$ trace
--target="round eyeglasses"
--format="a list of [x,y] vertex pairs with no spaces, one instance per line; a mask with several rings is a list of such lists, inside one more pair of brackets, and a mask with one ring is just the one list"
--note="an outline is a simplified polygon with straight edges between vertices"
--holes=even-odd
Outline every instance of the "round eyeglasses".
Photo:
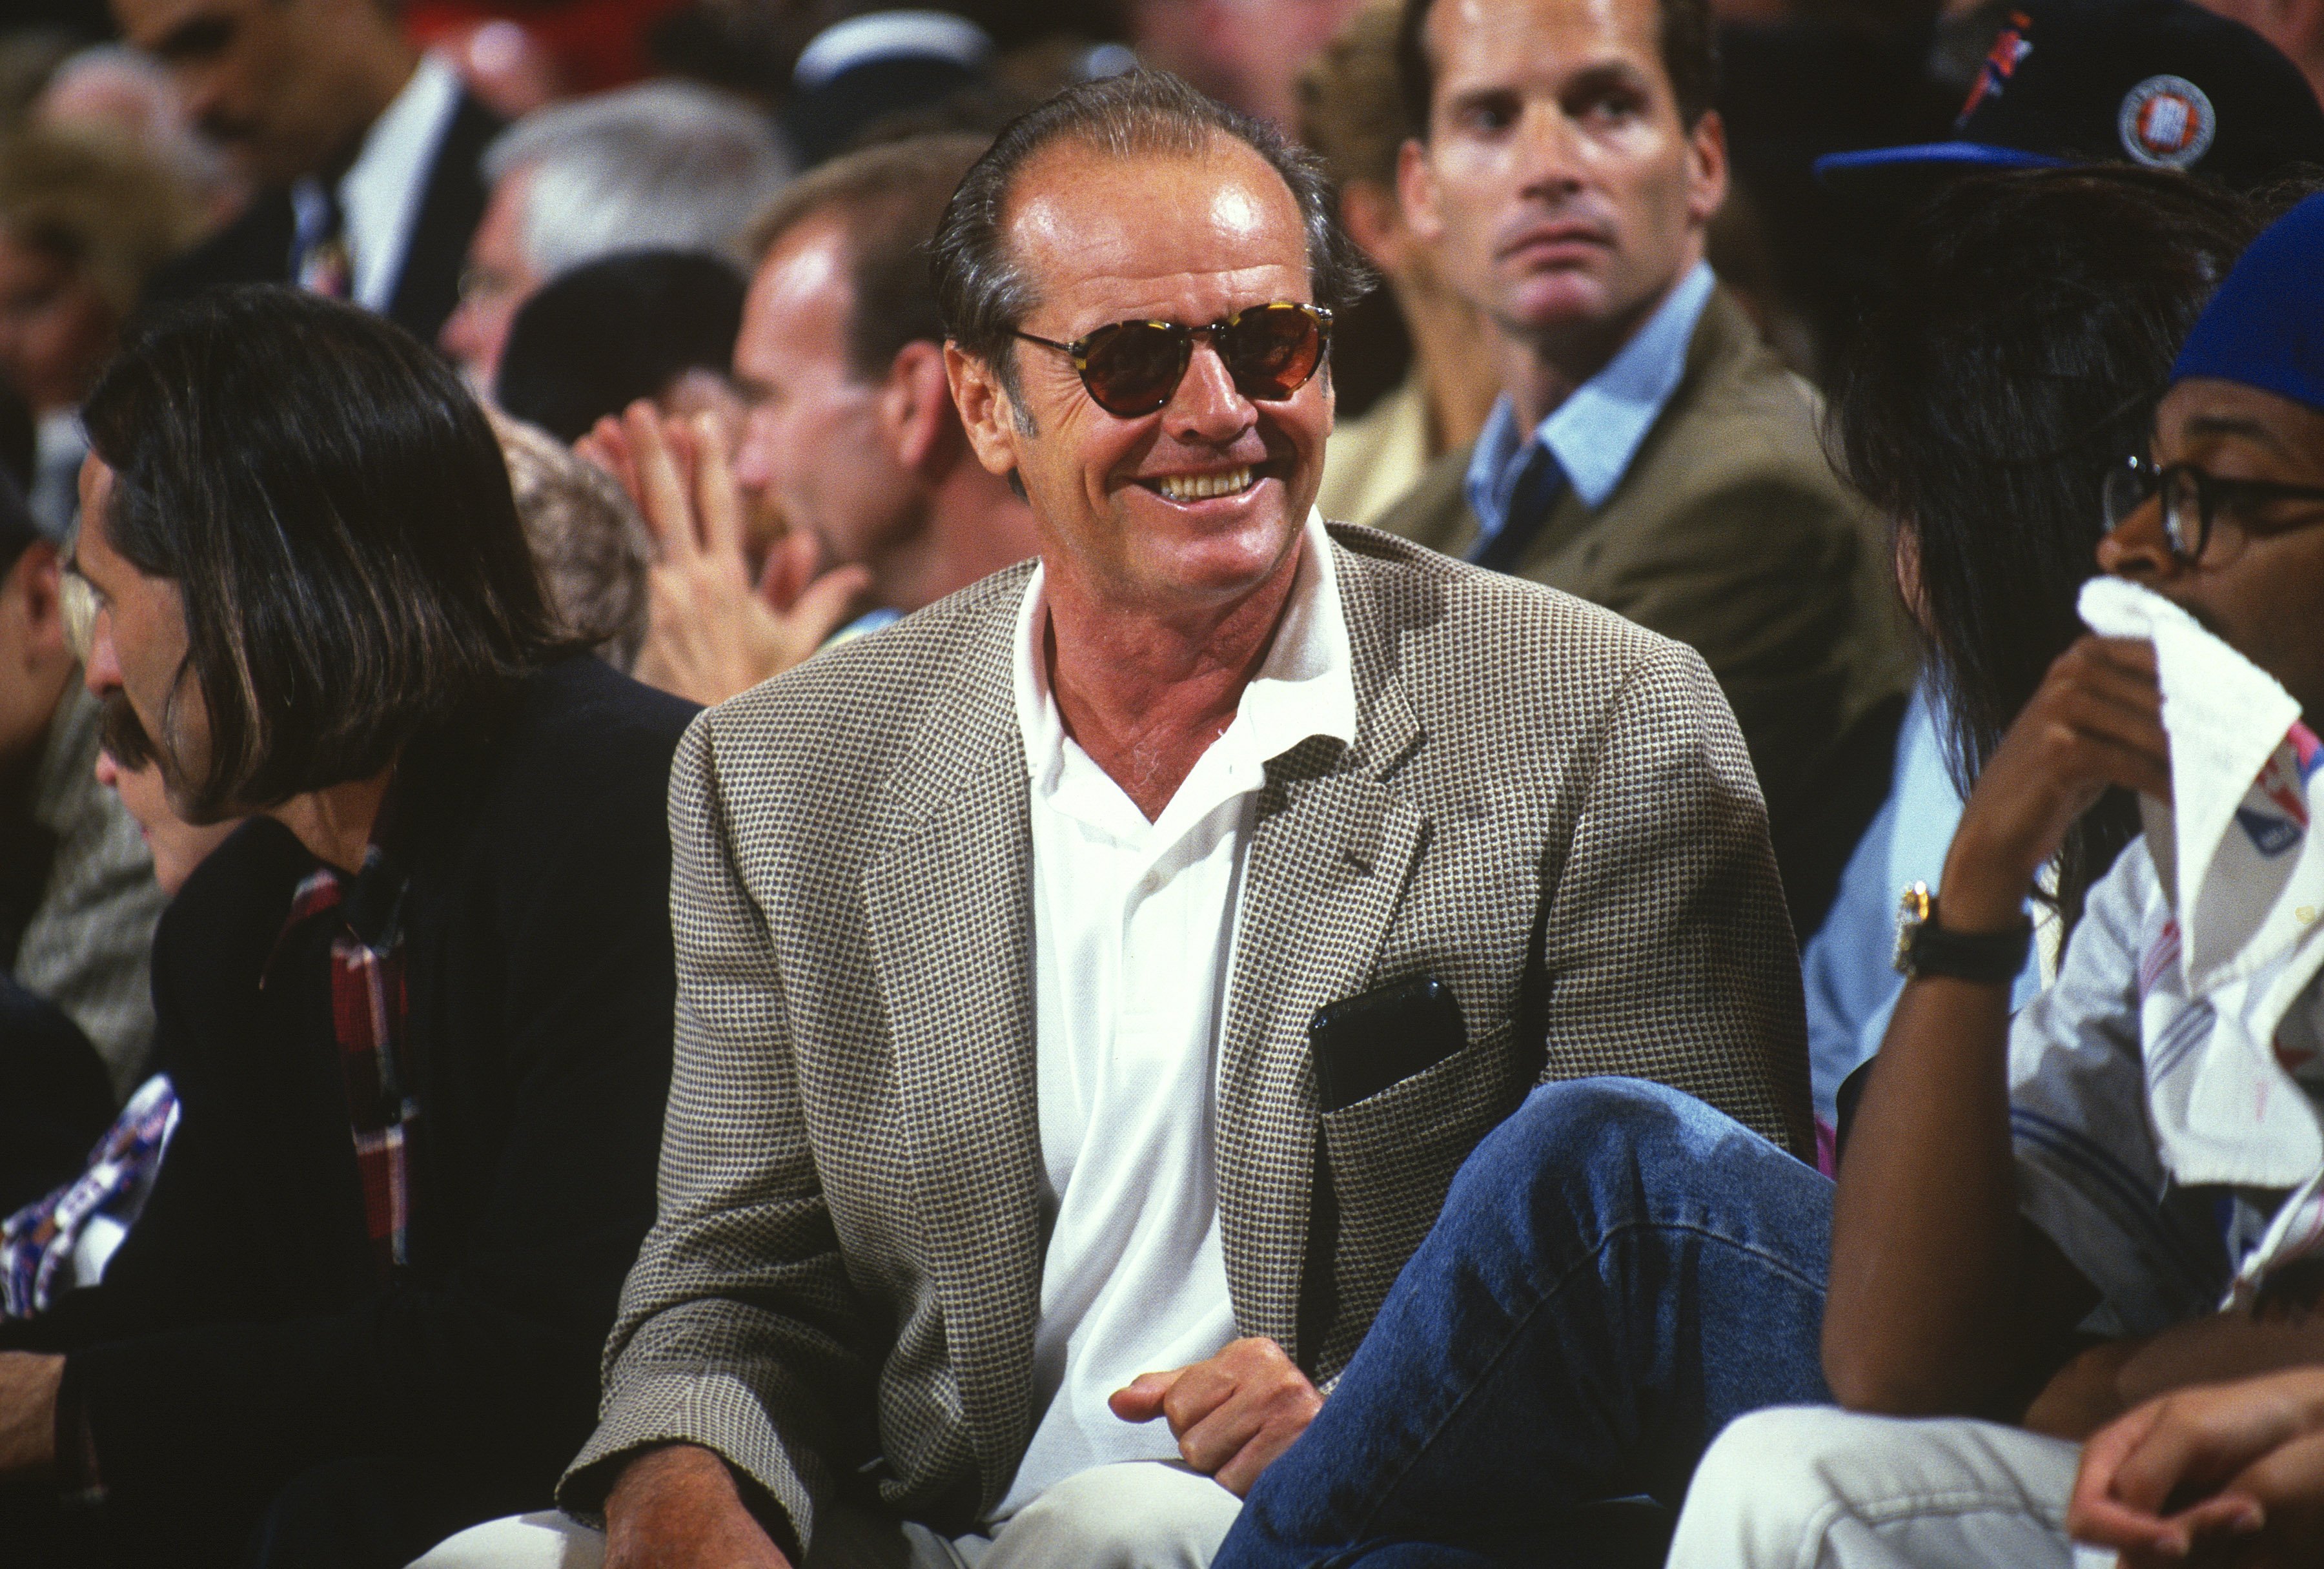
[[[2232,533],[2239,550],[2252,512],[2271,503],[2288,501],[2324,503],[2324,488],[2218,477],[2189,464],[2155,465],[2150,458],[2134,456],[2107,473],[2101,493],[2103,520],[2108,533],[2119,529],[2151,500],[2160,497],[2163,526],[2171,549],[2179,561],[2190,565],[2204,556],[2217,531],[2223,540]],[[2231,521],[2228,530],[2218,530],[2222,518]]]
[[1103,410],[1121,419],[1143,417],[1167,406],[1190,365],[1195,337],[1208,336],[1239,392],[1255,401],[1287,401],[1315,374],[1328,351],[1333,316],[1327,309],[1299,302],[1277,301],[1246,308],[1205,327],[1150,320],[1128,320],[1102,327],[1068,343],[1018,330],[1012,336],[1068,355],[1089,396]]

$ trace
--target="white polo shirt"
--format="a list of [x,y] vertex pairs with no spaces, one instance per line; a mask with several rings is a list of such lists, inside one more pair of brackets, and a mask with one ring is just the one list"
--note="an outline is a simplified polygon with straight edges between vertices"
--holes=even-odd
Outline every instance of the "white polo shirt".
[[1018,719],[1028,767],[1036,961],[1038,1112],[1051,1225],[1035,1343],[1037,1430],[995,1520],[1007,1518],[1056,1481],[1098,1464],[1177,1455],[1166,1421],[1133,1426],[1111,1416],[1106,1397],[1140,1373],[1195,1362],[1219,1352],[1237,1334],[1219,1233],[1213,1144],[1218,1050],[1254,804],[1270,760],[1319,734],[1353,743],[1357,718],[1349,638],[1330,542],[1319,515],[1310,513],[1296,583],[1271,650],[1226,731],[1210,746],[1155,822],[1065,734],[1047,674],[1045,574],[1037,568],[1019,609],[1014,676]]

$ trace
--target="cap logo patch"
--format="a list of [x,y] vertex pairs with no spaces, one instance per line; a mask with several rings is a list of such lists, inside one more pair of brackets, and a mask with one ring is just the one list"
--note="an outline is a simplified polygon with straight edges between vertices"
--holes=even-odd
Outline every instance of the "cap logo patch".
[[2124,97],[2118,117],[2118,131],[2123,148],[2135,162],[2153,167],[2184,169],[2198,162],[2210,148],[2217,127],[2216,111],[2208,97],[2195,84],[2176,76],[2159,75],[2141,82]]
[[1957,128],[1963,125],[1987,97],[1999,97],[2017,68],[2032,51],[2033,46],[2026,37],[2032,27],[2032,19],[2025,12],[2012,12],[2007,24],[1997,36],[1992,47],[1981,66],[1966,101],[1956,120]]

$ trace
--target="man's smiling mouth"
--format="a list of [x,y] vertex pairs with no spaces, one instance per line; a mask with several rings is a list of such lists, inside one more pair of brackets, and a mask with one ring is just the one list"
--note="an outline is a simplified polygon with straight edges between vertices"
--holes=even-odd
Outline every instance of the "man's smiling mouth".
[[1157,479],[1139,482],[1166,498],[1177,503],[1186,503],[1237,494],[1250,488],[1258,477],[1256,470],[1248,465],[1233,469],[1206,474],[1166,475]]

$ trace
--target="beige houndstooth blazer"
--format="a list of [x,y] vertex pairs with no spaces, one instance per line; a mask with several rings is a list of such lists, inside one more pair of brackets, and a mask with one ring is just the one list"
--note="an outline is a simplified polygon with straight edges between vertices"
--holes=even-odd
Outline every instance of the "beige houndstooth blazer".
[[[1034,1425],[1032,1353],[1044,1246],[1036,1080],[1027,772],[1010,695],[1011,632],[1029,568],[1018,567],[700,715],[678,752],[671,798],[679,1005],[658,1221],[628,1281],[608,1354],[603,1423],[560,1490],[576,1513],[596,1510],[625,1453],[663,1440],[706,1444],[765,1488],[805,1538],[819,1500],[876,1481],[890,1509],[956,1529],[1004,1496]],[[1280,1341],[1319,1381],[1343,1365],[1472,1146],[1541,1079],[1634,1075],[1686,1089],[1802,1153],[1810,1140],[1801,984],[1755,780],[1720,690],[1693,651],[1556,591],[1474,569],[1379,532],[1334,526],[1360,720],[1354,747],[1315,737],[1275,761],[1257,808],[1219,1064],[1217,1168],[1227,1275],[1240,1330]],[[1467,1047],[1363,1103],[1318,1117],[1305,1033],[1316,1007],[1391,978],[1423,973],[1450,983],[1469,1020]]]

